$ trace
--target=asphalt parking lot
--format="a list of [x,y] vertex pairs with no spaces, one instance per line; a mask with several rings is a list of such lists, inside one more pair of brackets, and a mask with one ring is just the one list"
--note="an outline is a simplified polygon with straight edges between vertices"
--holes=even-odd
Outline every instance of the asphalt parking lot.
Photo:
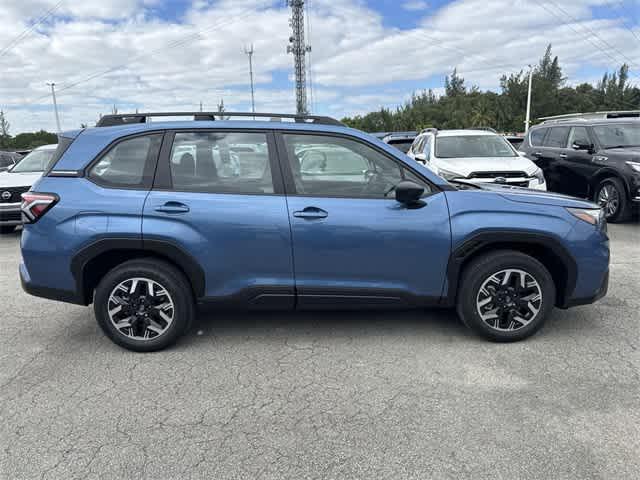
[[541,333],[526,342],[506,345],[490,344],[473,336],[448,312],[285,313],[203,314],[191,333],[176,348],[153,354],[135,354],[116,347],[99,331],[91,309],[32,298],[23,293],[18,282],[19,234],[0,237],[0,477],[9,479],[136,478],[162,479],[345,478],[505,478],[638,478],[640,462],[640,224],[611,225],[612,259],[610,294],[596,305],[555,312]]

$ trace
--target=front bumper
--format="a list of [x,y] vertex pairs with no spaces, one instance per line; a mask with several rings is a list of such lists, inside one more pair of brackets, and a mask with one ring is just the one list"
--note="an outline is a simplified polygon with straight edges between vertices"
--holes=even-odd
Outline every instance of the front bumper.
[[22,224],[21,204],[19,203],[0,203],[0,226],[14,226]]
[[573,298],[567,301],[565,305],[561,306],[561,308],[569,308],[581,305],[585,305],[594,303],[602,298],[606,295],[608,291],[609,279],[609,270],[605,274],[601,285],[597,292],[593,295],[588,297],[578,298]]

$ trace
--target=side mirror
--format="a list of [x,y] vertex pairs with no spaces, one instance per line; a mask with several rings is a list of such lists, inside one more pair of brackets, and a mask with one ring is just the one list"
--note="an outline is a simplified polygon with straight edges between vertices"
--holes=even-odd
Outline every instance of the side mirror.
[[415,160],[423,163],[427,163],[428,159],[427,161],[426,154],[424,153],[419,153],[414,155]]
[[525,152],[517,150],[517,152],[516,150],[518,156],[525,158],[527,158],[527,156]]
[[581,150],[592,151],[593,147],[593,145],[584,143],[574,142],[571,147],[575,150]]
[[423,187],[411,181],[404,180],[397,184],[395,188],[395,197],[398,202],[407,205],[413,205],[419,202],[425,190]]

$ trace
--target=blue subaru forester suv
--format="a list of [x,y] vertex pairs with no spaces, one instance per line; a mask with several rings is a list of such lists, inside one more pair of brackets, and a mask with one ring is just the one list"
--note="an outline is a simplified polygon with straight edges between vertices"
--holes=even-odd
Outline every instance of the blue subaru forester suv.
[[94,307],[98,324],[115,343],[135,351],[157,350],[175,342],[190,326],[198,305],[211,304],[221,307],[280,309],[454,307],[465,324],[484,337],[496,341],[515,341],[536,333],[555,306],[562,308],[591,303],[605,295],[608,283],[609,246],[604,215],[594,204],[570,197],[514,187],[450,183],[381,141],[327,117],[256,114],[254,119],[218,120],[216,113],[196,113],[187,121],[149,122],[155,114],[105,115],[96,128],[61,133],[57,152],[42,177],[22,199],[23,220],[21,278],[24,290],[37,296]]

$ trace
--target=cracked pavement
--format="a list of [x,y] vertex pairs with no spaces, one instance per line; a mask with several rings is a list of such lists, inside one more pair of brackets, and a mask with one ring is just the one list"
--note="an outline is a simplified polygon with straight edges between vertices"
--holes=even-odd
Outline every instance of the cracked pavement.
[[402,479],[637,478],[640,466],[640,224],[611,225],[612,255],[610,294],[595,305],[555,311],[543,330],[529,341],[513,344],[490,344],[470,334],[450,311],[419,312],[205,313],[177,347],[153,354],[136,354],[116,347],[98,330],[92,309],[37,299],[22,292],[18,278],[19,234],[0,237],[0,479],[214,479],[342,479],[355,478]]

